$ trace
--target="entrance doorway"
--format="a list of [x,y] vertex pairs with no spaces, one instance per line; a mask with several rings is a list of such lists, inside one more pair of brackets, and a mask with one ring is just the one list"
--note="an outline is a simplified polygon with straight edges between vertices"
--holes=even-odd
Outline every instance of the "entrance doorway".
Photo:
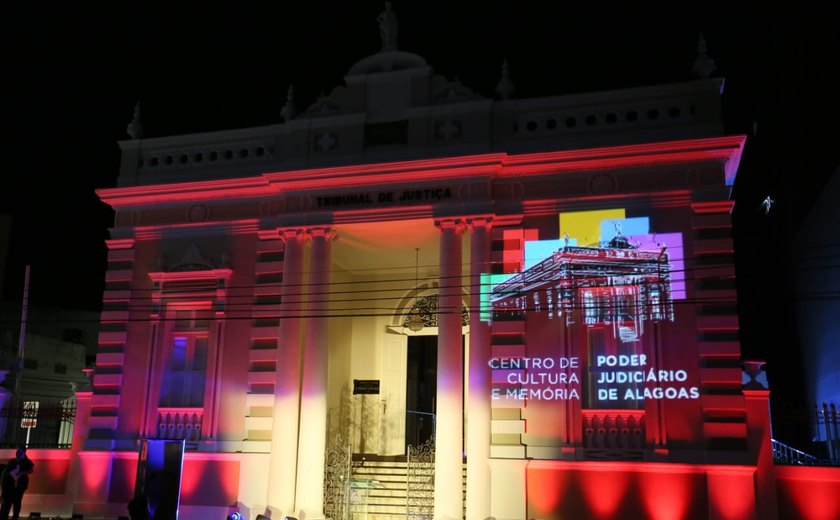
[[435,412],[437,381],[437,335],[432,335],[408,336],[407,348],[406,381],[406,415],[405,444],[417,446],[425,442],[431,438],[435,430]]

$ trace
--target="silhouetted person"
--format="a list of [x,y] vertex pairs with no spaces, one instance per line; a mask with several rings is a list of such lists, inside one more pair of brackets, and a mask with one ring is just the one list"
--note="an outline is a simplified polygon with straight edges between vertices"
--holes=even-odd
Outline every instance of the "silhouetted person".
[[34,464],[26,455],[26,447],[20,447],[16,452],[16,456],[8,462],[0,478],[0,486],[2,489],[0,512],[0,520],[8,520],[10,511],[12,512],[12,520],[18,520],[20,514],[22,499],[25,492],[28,487],[29,479],[29,475],[33,473],[34,469]]
[[144,495],[141,495],[134,498],[129,502],[127,507],[130,520],[151,520],[148,497]]

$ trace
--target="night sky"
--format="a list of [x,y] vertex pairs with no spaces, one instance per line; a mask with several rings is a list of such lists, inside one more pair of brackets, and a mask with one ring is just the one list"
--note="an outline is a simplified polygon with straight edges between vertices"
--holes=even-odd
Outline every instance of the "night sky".
[[[354,62],[380,49],[376,17],[383,9],[383,2],[314,2],[238,2],[225,9],[198,2],[119,2],[95,6],[82,2],[14,6],[5,1],[0,9],[0,31],[3,74],[2,119],[3,188],[0,211],[14,217],[3,298],[20,300],[24,264],[32,264],[31,303],[97,309],[100,305],[107,233],[113,214],[95,197],[94,188],[115,186],[119,157],[118,147],[139,98],[147,137],[276,124],[289,84],[294,85],[298,110],[305,110],[319,94],[331,91]],[[797,348],[788,248],[804,215],[838,163],[837,144],[840,140],[840,25],[826,13],[816,12],[800,20],[787,11],[782,18],[717,9],[711,4],[691,5],[699,12],[644,12],[635,7],[570,7],[564,3],[560,12],[523,8],[525,2],[485,2],[470,8],[452,8],[449,2],[427,0],[422,2],[392,2],[399,19],[399,49],[422,55],[438,74],[458,79],[478,93],[492,98],[503,57],[507,57],[518,97],[525,98],[686,81],[696,54],[698,34],[703,31],[720,76],[727,78],[723,102],[725,133],[748,135],[745,155],[734,187],[736,258],[740,295],[742,345],[745,357],[770,359],[772,366],[792,366],[788,353]],[[777,202],[768,216],[760,211],[760,202],[769,195]],[[788,386],[796,384],[793,370],[775,374]],[[770,329],[766,322],[791,319],[790,326]]]

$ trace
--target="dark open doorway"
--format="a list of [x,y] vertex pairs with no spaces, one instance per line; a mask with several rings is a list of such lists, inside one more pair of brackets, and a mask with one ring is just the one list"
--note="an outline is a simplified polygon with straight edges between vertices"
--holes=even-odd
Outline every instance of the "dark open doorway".
[[437,371],[437,336],[432,334],[427,336],[409,336],[407,350],[406,399],[406,445],[419,445],[430,439],[434,433]]

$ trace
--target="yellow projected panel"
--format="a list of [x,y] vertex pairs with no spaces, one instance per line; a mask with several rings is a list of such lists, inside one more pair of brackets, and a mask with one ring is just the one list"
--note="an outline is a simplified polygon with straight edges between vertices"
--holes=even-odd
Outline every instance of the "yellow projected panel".
[[625,218],[625,210],[623,209],[613,209],[589,211],[561,213],[559,215],[559,238],[563,239],[566,234],[572,239],[576,239],[579,246],[588,246],[597,245],[600,239],[600,223],[604,220],[616,220]]

